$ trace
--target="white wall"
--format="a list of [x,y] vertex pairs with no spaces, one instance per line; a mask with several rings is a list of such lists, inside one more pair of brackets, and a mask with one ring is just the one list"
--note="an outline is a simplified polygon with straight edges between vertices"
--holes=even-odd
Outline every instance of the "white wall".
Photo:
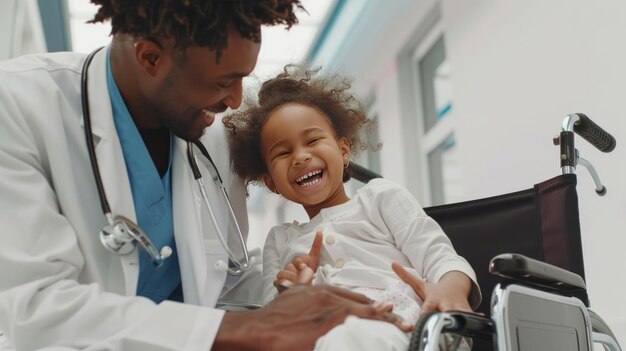
[[[573,112],[584,112],[617,138],[617,148],[612,154],[603,154],[579,138],[577,146],[582,155],[595,165],[609,193],[601,198],[594,193],[592,179],[581,166],[579,170],[579,202],[587,280],[592,306],[612,327],[622,344],[626,346],[626,305],[621,301],[626,292],[623,252],[626,245],[625,217],[626,213],[626,93],[626,2],[619,0],[588,1],[584,0],[509,1],[487,0],[442,0],[440,10],[446,37],[446,49],[452,72],[455,112],[460,124],[455,134],[465,171],[463,189],[466,198],[471,199],[521,190],[559,174],[558,148],[551,143],[552,137],[558,134],[563,116]],[[424,21],[436,2],[398,0],[393,2],[370,1],[340,51],[318,56],[315,62],[325,64],[327,69],[348,74],[355,79],[355,90],[363,97],[376,92],[380,123],[380,135],[383,142],[382,161],[383,174],[404,184],[420,199],[423,195],[415,178],[419,172],[415,167],[397,160],[410,160],[415,150],[406,150],[404,146],[412,144],[406,134],[402,137],[401,130],[406,127],[406,118],[402,117],[397,59],[399,53]]]
[[584,112],[617,138],[618,145],[612,154],[603,154],[580,139],[577,144],[581,154],[595,165],[609,192],[604,198],[595,195],[591,178],[583,168],[579,169],[579,205],[586,272],[592,306],[614,329],[622,344],[626,344],[626,304],[622,303],[626,288],[626,277],[623,250],[626,245],[625,215],[626,211],[626,110],[626,2],[618,0],[589,2],[584,0],[542,1],[473,1],[448,0],[443,2],[442,11],[446,29],[446,42],[452,69],[456,108],[461,116],[461,127],[457,134],[459,149],[466,157],[465,193],[470,198],[513,191],[558,174],[558,149],[550,143],[559,130],[561,119],[570,112]]

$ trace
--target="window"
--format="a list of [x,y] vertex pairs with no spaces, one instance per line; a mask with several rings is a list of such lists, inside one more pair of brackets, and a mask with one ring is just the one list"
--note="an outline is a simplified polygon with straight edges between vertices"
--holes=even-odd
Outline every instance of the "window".
[[449,67],[446,61],[444,42],[444,37],[441,35],[423,57],[418,60],[418,68],[422,98],[424,130],[427,132],[451,111],[452,107],[452,95],[450,83],[450,78]]
[[[373,95],[366,99],[362,106],[366,117],[374,122],[373,125],[361,129],[360,134],[361,141],[368,147],[364,150],[358,150],[358,156],[352,158],[355,163],[376,173],[381,174],[381,168],[380,151],[381,141],[379,135],[378,115],[378,110],[375,99]],[[362,188],[365,184],[357,180],[352,179],[347,184],[346,191],[349,197],[352,197],[358,189]]]
[[381,174],[381,165],[379,147],[380,143],[381,143],[378,130],[379,126],[378,124],[379,118],[378,108],[374,97],[372,97],[366,101],[365,108],[364,108],[366,117],[374,122],[373,128],[364,128],[362,139],[367,145],[374,148],[373,150],[369,148],[363,151],[360,157],[360,161],[361,165],[377,173]]
[[459,201],[462,197],[461,170],[454,133],[457,123],[453,103],[453,91],[451,81],[451,70],[446,57],[445,36],[440,23],[432,27],[418,44],[413,52],[412,59],[414,67],[418,104],[421,104],[421,109],[417,108],[418,114],[417,133],[419,141],[419,163],[426,166],[427,170],[422,172],[422,176],[427,177],[428,181],[430,204],[435,205]]

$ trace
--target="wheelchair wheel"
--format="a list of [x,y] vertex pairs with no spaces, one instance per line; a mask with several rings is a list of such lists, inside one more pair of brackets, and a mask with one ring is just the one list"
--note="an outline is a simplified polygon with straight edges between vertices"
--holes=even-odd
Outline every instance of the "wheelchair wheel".
[[587,309],[588,315],[589,315],[592,326],[592,331],[600,333],[605,334],[617,341],[617,339],[610,328],[604,321],[600,316],[593,311],[589,309]]
[[421,350],[425,347],[425,343],[421,335],[426,324],[429,318],[437,312],[429,312],[420,317],[413,329],[410,340],[409,347],[409,351],[416,351]]

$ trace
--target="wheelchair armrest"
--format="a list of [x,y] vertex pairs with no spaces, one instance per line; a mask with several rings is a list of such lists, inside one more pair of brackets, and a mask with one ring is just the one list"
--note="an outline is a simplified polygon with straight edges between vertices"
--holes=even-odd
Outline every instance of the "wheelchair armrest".
[[489,266],[490,273],[507,278],[513,279],[523,283],[551,289],[562,292],[582,289],[585,290],[586,286],[584,280],[578,275],[574,273],[547,263],[540,261],[518,254],[507,253],[496,256],[492,259]]

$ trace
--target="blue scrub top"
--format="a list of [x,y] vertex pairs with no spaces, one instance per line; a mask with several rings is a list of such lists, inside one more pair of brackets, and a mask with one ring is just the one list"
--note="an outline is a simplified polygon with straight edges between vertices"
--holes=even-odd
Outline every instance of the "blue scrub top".
[[170,157],[168,167],[164,177],[160,176],[137,128],[123,100],[112,73],[110,62],[110,54],[107,50],[107,84],[111,101],[114,121],[121,145],[130,182],[135,210],[138,224],[159,250],[166,245],[171,247],[173,251],[172,255],[166,259],[161,267],[155,268],[146,252],[138,245],[140,256],[140,265],[137,295],[147,297],[157,303],[167,299],[182,301],[181,277],[174,236],[171,185],[171,169],[173,145],[173,139],[170,135]]

